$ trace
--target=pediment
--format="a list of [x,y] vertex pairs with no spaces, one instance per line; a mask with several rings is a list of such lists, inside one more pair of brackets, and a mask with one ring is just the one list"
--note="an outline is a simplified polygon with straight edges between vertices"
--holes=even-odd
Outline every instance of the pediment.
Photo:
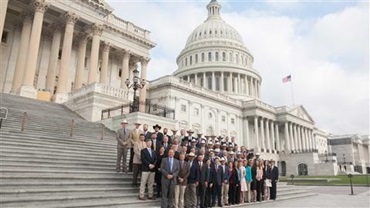
[[104,0],[83,0],[86,2],[93,5],[96,8],[100,8],[110,13],[113,12],[114,9]]
[[303,106],[297,106],[288,111],[288,113],[294,116],[309,122],[314,123],[314,121],[310,115],[308,113]]

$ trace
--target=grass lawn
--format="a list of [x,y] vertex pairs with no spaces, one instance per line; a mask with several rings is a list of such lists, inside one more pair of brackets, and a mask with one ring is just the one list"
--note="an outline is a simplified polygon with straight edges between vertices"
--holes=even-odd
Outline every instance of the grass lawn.
[[[294,184],[299,185],[348,185],[350,184],[350,180],[347,175],[341,175],[339,176],[296,176],[294,179]],[[352,183],[355,185],[367,185],[367,180],[368,180],[370,184],[370,175],[353,175],[352,179]],[[281,176],[280,181],[288,182],[291,182],[291,178],[289,177],[282,177]]]

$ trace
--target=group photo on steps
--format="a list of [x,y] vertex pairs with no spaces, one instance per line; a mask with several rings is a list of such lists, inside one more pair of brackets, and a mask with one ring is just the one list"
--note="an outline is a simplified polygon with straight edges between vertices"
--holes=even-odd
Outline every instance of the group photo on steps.
[[205,136],[199,131],[195,136],[193,130],[180,129],[180,135],[168,135],[168,129],[164,128],[161,133],[162,127],[157,124],[152,126],[153,132],[149,131],[148,124],[135,123],[135,128],[129,130],[127,120],[122,120],[120,128],[117,132],[117,152],[116,173],[122,172],[127,174],[132,172],[133,178],[131,187],[139,187],[139,200],[161,200],[161,208],[172,208],[219,207],[261,202],[271,200],[277,200],[277,190],[276,186],[279,179],[279,172],[274,160],[260,157],[259,153],[244,146],[239,146],[235,141],[235,137],[209,135]]

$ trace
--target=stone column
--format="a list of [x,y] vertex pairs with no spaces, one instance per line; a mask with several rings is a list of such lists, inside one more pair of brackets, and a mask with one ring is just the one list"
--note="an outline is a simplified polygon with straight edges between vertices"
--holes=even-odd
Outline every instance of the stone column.
[[107,84],[108,84],[109,81],[108,76],[108,67],[109,57],[109,53],[111,46],[111,44],[109,42],[105,42],[102,57],[102,62],[100,78],[100,83]]
[[7,8],[8,4],[8,0],[1,0],[0,3],[0,35],[2,35],[5,22]]
[[265,142],[266,140],[264,130],[264,118],[261,118],[260,122],[261,134],[261,148],[265,150],[263,151],[266,152],[266,147]]
[[224,72],[221,72],[220,81],[220,92],[224,92]]
[[32,5],[35,10],[31,33],[29,43],[26,62],[26,70],[24,70],[22,86],[21,86],[18,94],[23,97],[36,98],[37,92],[34,86],[35,73],[36,71],[38,54],[39,50],[41,34],[43,22],[44,14],[48,6],[44,1],[32,1],[31,5]]
[[57,90],[55,97],[55,102],[58,103],[63,103],[67,101],[68,99],[68,90],[69,80],[68,82],[70,67],[70,61],[72,49],[72,43],[74,31],[74,26],[77,21],[79,17],[75,14],[70,12],[68,12],[64,15],[66,19],[66,25],[64,37],[62,53],[61,62],[58,79],[58,83]]
[[276,145],[276,149],[277,151],[281,151],[280,143],[279,128],[278,123],[276,123],[275,126],[275,131]]
[[311,130],[311,137],[314,145],[313,146],[314,149],[317,150],[318,150],[318,147],[317,140],[314,133],[313,134],[313,130]]
[[235,77],[234,80],[234,93],[236,94],[238,91],[237,85],[238,85],[237,81],[237,77]]
[[311,152],[312,148],[312,143],[311,145],[310,138],[308,136],[308,128],[305,128],[304,131],[305,136],[306,140],[307,147],[306,145],[306,147],[309,152]]
[[[16,63],[11,90],[11,93],[16,93],[22,85],[23,74],[25,73],[25,69],[27,56],[28,47],[30,39],[32,24],[32,20],[33,14],[29,12],[23,12],[21,16],[23,20],[23,24],[20,43],[19,49],[18,51]],[[8,3],[5,1],[0,4],[3,4],[4,2]],[[5,12],[6,14],[6,7],[4,11]]]
[[259,137],[258,118],[256,115],[254,118],[254,129],[256,137],[255,142],[256,140],[256,146],[257,150],[256,150],[257,152],[260,151],[260,146]]
[[90,58],[90,67],[88,75],[88,84],[91,84],[97,81],[96,78],[97,73],[98,69],[99,53],[100,39],[101,33],[102,35],[103,30],[102,26],[97,24],[93,24],[91,27],[92,37],[92,42]]
[[62,29],[58,23],[54,23],[52,27],[54,31],[51,48],[51,53],[50,55],[48,68],[46,80],[46,90],[49,91],[52,96],[54,92],[56,74],[57,70],[58,62],[58,56],[60,47],[61,37],[61,29]]
[[195,73],[195,85],[198,85],[198,75],[199,74]]
[[276,140],[274,128],[274,121],[271,121],[270,123],[270,127],[271,135],[270,133],[271,137],[271,150],[274,151],[276,150]]
[[124,51],[123,54],[122,66],[121,77],[121,88],[128,90],[127,86],[126,86],[125,82],[128,78],[129,74],[129,61],[131,52],[129,51]]
[[[140,112],[145,112],[145,106],[146,96],[147,82],[146,85],[140,90],[139,101],[140,102],[139,109]],[[141,61],[141,80],[146,80],[147,78],[147,66],[150,59],[148,58],[143,58]]]
[[79,89],[82,87],[84,74],[85,64],[86,50],[86,46],[89,39],[89,37],[85,34],[81,34],[78,40],[79,41],[79,45],[77,61],[77,65],[75,77],[75,81],[73,86],[74,88],[74,90]]
[[215,76],[215,72],[212,72],[212,90],[215,91],[216,89]]
[[288,122],[285,122],[284,125],[284,132],[286,149],[290,154],[291,150],[290,140],[288,126]]
[[292,151],[296,152],[297,148],[296,150],[295,139],[293,132],[293,125],[290,121],[289,123],[289,131],[291,148]]
[[206,81],[206,72],[204,72],[203,75],[203,86],[201,87],[208,88],[207,84],[206,83],[207,79]]
[[248,118],[245,118],[244,121],[245,137],[246,139],[246,144],[247,148],[250,148],[250,144],[249,129],[249,123]]
[[271,152],[271,145],[270,130],[269,121],[267,118],[265,121],[265,126],[264,124],[265,128],[266,136],[265,140],[266,148],[267,149]]
[[244,85],[245,90],[244,88],[245,92],[245,95],[248,95],[248,89],[249,91],[248,83],[248,79],[246,75],[245,75],[244,79],[244,83],[245,87]]
[[305,131],[305,127],[302,127],[301,129],[302,133],[303,143],[303,150],[306,151],[309,149],[308,146],[307,138],[306,135]]
[[255,79],[255,88],[256,92],[255,93],[255,97],[259,97],[259,86],[258,81],[259,80]]
[[298,127],[295,123],[293,127],[294,131],[292,132],[294,132],[295,146],[297,151],[299,152],[301,151],[299,143],[298,130],[297,131]]
[[304,148],[304,140],[302,132],[302,126],[299,125],[297,130],[298,132],[299,143],[301,152],[303,152]]

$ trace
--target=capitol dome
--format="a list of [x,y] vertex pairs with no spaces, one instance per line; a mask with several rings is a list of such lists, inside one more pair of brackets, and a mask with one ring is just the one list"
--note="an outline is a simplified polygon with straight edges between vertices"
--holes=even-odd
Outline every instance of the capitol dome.
[[187,40],[185,47],[181,52],[177,59],[178,69],[172,74],[175,76],[185,80],[217,92],[224,92],[231,97],[239,99],[252,98],[260,98],[260,88],[261,78],[257,71],[253,69],[253,57],[245,46],[241,36],[238,31],[224,21],[221,17],[221,6],[217,0],[212,0],[207,6],[208,18],[191,33]]

